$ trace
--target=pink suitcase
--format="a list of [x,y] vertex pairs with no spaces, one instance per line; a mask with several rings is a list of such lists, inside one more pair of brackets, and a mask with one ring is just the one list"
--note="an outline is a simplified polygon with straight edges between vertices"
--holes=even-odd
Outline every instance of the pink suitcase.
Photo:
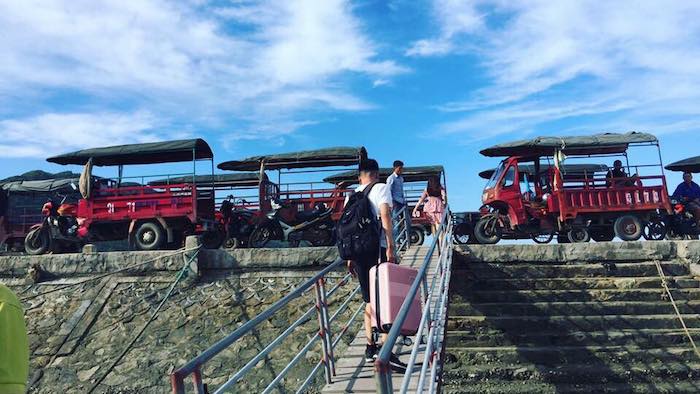
[[[382,263],[377,266],[370,268],[369,275],[370,303],[372,326],[378,328],[380,332],[388,332],[400,309],[412,284],[417,277],[418,271],[414,269],[391,263]],[[421,317],[420,290],[413,299],[408,315],[400,331],[401,335],[413,335],[417,332]],[[377,303],[377,294],[379,298],[379,316],[381,327],[378,326],[376,309]],[[377,291],[377,269],[379,274],[378,281],[379,293]]]

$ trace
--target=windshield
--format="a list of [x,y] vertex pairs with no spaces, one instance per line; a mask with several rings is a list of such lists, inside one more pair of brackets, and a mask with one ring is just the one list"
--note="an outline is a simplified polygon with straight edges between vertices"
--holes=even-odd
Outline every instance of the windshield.
[[499,177],[500,177],[504,170],[505,165],[505,161],[502,161],[493,173],[492,175],[485,186],[485,189],[489,189],[495,187],[497,181]]

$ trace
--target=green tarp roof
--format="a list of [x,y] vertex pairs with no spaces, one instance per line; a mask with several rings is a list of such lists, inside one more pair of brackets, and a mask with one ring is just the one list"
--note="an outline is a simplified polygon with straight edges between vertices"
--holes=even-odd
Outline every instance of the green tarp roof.
[[[406,182],[421,181],[426,181],[431,176],[439,176],[444,170],[443,166],[424,166],[404,167],[402,176]],[[358,170],[350,170],[324,178],[324,182],[336,184],[357,182],[358,176]],[[379,176],[382,180],[389,176],[393,172],[393,168],[381,168]]]
[[219,164],[218,168],[223,170],[242,171],[259,171],[261,162],[265,162],[265,168],[270,170],[281,169],[306,168],[337,166],[345,166],[356,165],[363,159],[367,158],[367,153],[365,147],[334,147],[321,149],[287,153],[267,155],[254,156],[243,159],[224,162]]
[[491,157],[506,156],[551,156],[556,149],[561,149],[566,154],[574,155],[579,154],[620,153],[626,151],[629,144],[642,143],[657,143],[657,138],[652,134],[636,132],[626,133],[605,133],[586,136],[572,136],[566,137],[546,136],[523,140],[519,140],[496,145],[480,151],[482,155]]
[[[606,164],[565,164],[563,167],[563,172],[567,175],[583,175],[584,173],[591,174],[602,172],[607,172],[609,168]],[[534,164],[525,164],[523,165],[519,164],[518,169],[520,173],[526,173],[532,178],[535,174],[535,168]],[[490,179],[496,168],[485,170],[479,173],[480,178]],[[548,164],[542,164],[540,167],[540,172],[546,171],[552,166]]]
[[[259,184],[259,173],[247,172],[242,173],[216,174],[213,177],[215,186],[219,187],[234,186],[255,186]],[[192,183],[192,176],[179,176],[166,179],[162,179],[155,181],[149,182],[149,185],[160,185],[171,184]],[[211,185],[212,181],[212,175],[196,175],[195,180],[196,184]]]
[[68,191],[72,192],[73,190],[71,183],[74,183],[77,188],[78,182],[78,178],[74,178],[72,179],[53,179],[30,181],[15,181],[2,184],[2,190],[12,193],[42,193],[60,191]]
[[665,168],[671,171],[696,172],[700,172],[700,156],[693,157],[682,160],[669,164]]
[[23,181],[31,181],[53,179],[64,179],[79,178],[80,174],[69,171],[60,172],[56,173],[51,173],[41,170],[33,170],[24,173],[20,175],[13,176],[0,180],[0,184],[8,182]]
[[123,145],[85,149],[48,158],[49,162],[66,165],[68,164],[85,165],[89,159],[93,157],[93,165],[98,166],[148,164],[192,161],[193,157],[197,159],[213,159],[213,153],[207,142],[202,139],[190,139],[188,140],[178,140],[159,142]]

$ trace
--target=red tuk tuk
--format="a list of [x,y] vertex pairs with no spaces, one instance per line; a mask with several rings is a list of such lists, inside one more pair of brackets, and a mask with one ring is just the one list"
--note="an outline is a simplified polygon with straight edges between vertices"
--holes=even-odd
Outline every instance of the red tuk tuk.
[[[248,244],[253,247],[269,246],[270,241],[278,241],[295,247],[305,242],[313,246],[334,245],[334,223],[340,217],[348,190],[328,187],[321,182],[308,180],[309,174],[336,171],[341,167],[356,166],[368,156],[364,147],[334,147],[306,151],[257,156],[220,163],[218,169],[233,171],[259,171],[258,200],[260,214],[264,216],[252,232]],[[266,174],[266,170],[277,171],[277,183],[271,181]],[[286,178],[283,184],[282,175]]]
[[[435,176],[441,180],[442,185],[446,190],[446,178],[443,166],[439,165],[427,166],[404,167],[402,175],[404,179],[404,192],[407,202],[407,212],[411,212],[415,206],[427,184],[428,179]],[[431,233],[431,225],[427,215],[426,216],[420,208],[420,216],[410,218],[411,224],[410,241],[412,245],[419,245],[423,244],[425,237]],[[342,190],[350,190],[352,186],[357,184],[358,180],[358,174],[357,170],[350,170],[324,178],[324,182],[335,184],[337,189]],[[379,177],[380,181],[384,181],[393,172],[393,168],[380,168]]]
[[[202,139],[193,139],[161,142],[125,145],[87,149],[48,158],[49,162],[65,165],[85,165],[80,181],[80,191],[83,198],[78,201],[78,207],[48,204],[44,208],[46,219],[42,224],[38,224],[25,240],[25,248],[29,254],[41,254],[53,249],[57,244],[78,245],[90,241],[129,240],[138,250],[153,250],[161,248],[166,244],[179,245],[187,234],[202,234],[204,244],[208,247],[219,247],[223,239],[215,222],[214,211],[214,186],[194,183],[197,161],[210,161],[213,174],[213,154],[208,144]],[[192,174],[177,183],[158,185],[144,185],[145,176],[139,176],[141,183],[124,183],[123,166],[130,165],[185,162],[192,161]],[[92,166],[117,166],[119,175],[116,181],[92,177]]]
[[[81,197],[71,187],[72,182],[77,184],[79,174],[68,173],[68,178],[56,178],[33,180],[17,180],[1,183],[0,188],[0,245],[6,245],[17,250],[22,250],[26,235],[30,232],[31,228],[42,220],[41,206],[49,199],[63,200],[74,203]],[[54,174],[45,174],[50,177]]]
[[[545,241],[555,234],[559,235],[560,242],[586,242],[593,238],[597,240],[611,240],[616,236],[625,241],[638,240],[647,231],[664,231],[653,224],[658,222],[661,214],[671,212],[658,141],[654,135],[632,132],[624,134],[610,133],[576,137],[541,137],[502,144],[481,151],[482,155],[490,157],[505,157],[488,181],[482,195],[482,217],[475,226],[475,236],[480,243],[493,244],[504,238],[516,239],[531,238]],[[625,160],[626,172],[621,168],[604,176],[588,172],[568,174],[564,162],[580,159],[589,159],[593,157],[619,157]],[[657,164],[629,165],[628,148],[655,146],[659,160]],[[531,165],[531,175],[519,168],[524,164]],[[658,234],[650,234],[650,238],[658,238]]]

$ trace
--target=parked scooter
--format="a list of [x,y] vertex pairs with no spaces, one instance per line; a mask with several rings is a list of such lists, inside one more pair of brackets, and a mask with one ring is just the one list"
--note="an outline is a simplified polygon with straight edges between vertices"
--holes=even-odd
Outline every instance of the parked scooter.
[[304,241],[312,246],[330,246],[334,244],[334,224],[331,218],[332,210],[322,203],[317,204],[311,212],[299,212],[294,215],[294,220],[283,220],[283,213],[285,206],[278,200],[271,201],[272,211],[267,214],[267,218],[256,226],[250,237],[249,246],[258,248],[267,246],[272,241],[288,242],[290,246],[297,247]]
[[239,207],[248,203],[245,199],[236,200],[231,194],[221,204],[220,212],[222,216],[222,222],[226,236],[223,246],[228,249],[243,247],[247,246],[249,238],[255,227],[254,222],[254,211],[246,208]]
[[42,208],[42,214],[44,218],[40,224],[34,225],[25,238],[25,249],[28,254],[34,255],[38,255],[46,253],[50,251],[63,250],[61,251],[76,249],[80,247],[84,234],[80,234],[80,226],[76,217],[77,205],[66,203],[67,196],[59,196],[63,198],[59,204],[51,199],[44,204]]
[[672,200],[671,202],[673,207],[673,215],[668,216],[666,221],[668,225],[667,236],[668,239],[676,240],[691,239],[698,239],[698,234],[700,234],[700,228],[698,228],[697,220],[693,212],[687,209],[687,202],[683,201]]

